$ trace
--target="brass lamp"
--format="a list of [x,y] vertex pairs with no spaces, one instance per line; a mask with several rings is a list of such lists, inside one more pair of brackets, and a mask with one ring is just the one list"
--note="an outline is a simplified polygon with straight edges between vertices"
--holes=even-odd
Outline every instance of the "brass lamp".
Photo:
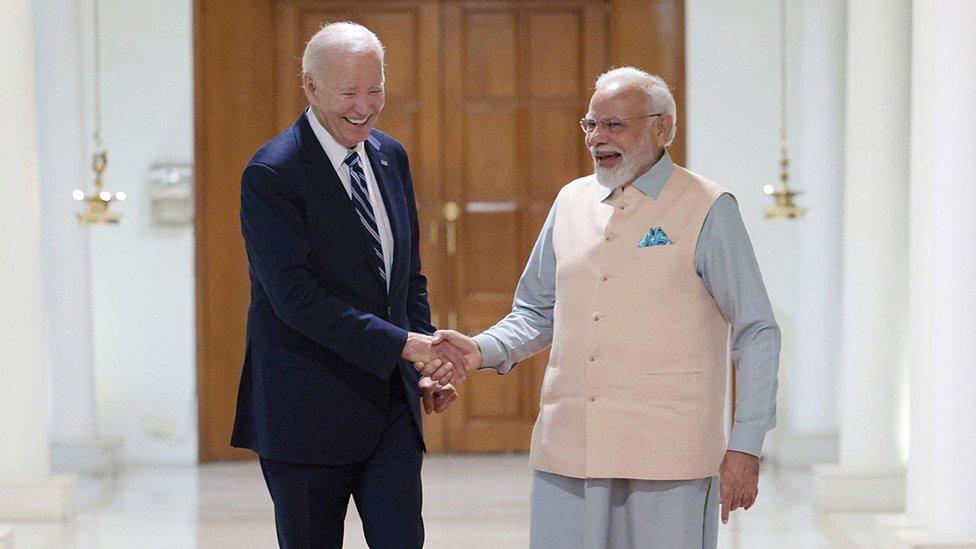
[[774,198],[774,203],[765,209],[765,218],[770,219],[796,219],[805,215],[805,209],[801,208],[795,204],[794,198],[802,192],[790,190],[788,183],[789,177],[789,169],[787,119],[787,90],[786,9],[785,0],[781,0],[780,5],[781,27],[780,26],[781,56],[780,70],[781,82],[781,155],[780,164],[781,168],[779,188],[775,188],[772,184],[763,185],[763,193]]
[[93,155],[92,167],[95,173],[95,191],[87,196],[80,188],[72,192],[74,198],[79,201],[87,201],[87,208],[83,212],[76,214],[80,224],[91,225],[102,223],[117,224],[120,219],[120,214],[109,210],[109,205],[113,200],[122,201],[126,198],[125,192],[119,191],[114,194],[104,189],[104,174],[107,164],[107,150],[102,149]]
[[104,188],[104,173],[107,166],[107,150],[102,147],[100,129],[101,117],[100,39],[99,0],[94,0],[93,4],[94,12],[95,77],[94,104],[94,139],[96,152],[93,154],[92,165],[95,175],[94,192],[87,194],[81,189],[75,189],[72,194],[74,200],[87,202],[87,208],[83,212],[76,214],[79,221],[82,225],[108,224],[119,224],[120,214],[109,210],[109,206],[112,201],[123,201],[126,197],[125,193],[120,191],[113,194]]
[[763,193],[774,198],[774,204],[766,208],[764,213],[767,219],[793,219],[801,217],[805,214],[805,209],[798,207],[794,201],[794,197],[803,193],[800,191],[794,191],[790,189],[787,183],[789,178],[788,167],[789,161],[784,152],[784,155],[780,162],[782,169],[780,177],[781,182],[778,189],[771,184],[764,185],[763,189]]

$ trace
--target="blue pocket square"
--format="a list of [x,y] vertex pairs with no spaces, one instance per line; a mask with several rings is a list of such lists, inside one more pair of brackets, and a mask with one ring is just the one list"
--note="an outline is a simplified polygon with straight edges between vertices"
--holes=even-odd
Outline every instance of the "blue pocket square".
[[667,245],[672,245],[673,242],[661,227],[654,227],[649,230],[639,242],[638,247],[642,248],[647,247]]

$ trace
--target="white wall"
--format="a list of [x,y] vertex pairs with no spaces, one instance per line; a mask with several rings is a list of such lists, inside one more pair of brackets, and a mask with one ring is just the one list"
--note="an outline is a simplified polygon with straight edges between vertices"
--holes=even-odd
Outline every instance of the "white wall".
[[[120,226],[90,228],[90,249],[95,360],[99,431],[103,434],[124,437],[124,458],[131,462],[194,462],[196,458],[195,332],[194,301],[194,239],[192,227],[165,230],[151,226],[146,188],[148,167],[155,162],[193,163],[192,9],[190,0],[101,0],[103,142],[110,152],[105,184],[112,190],[125,190],[129,200],[117,205],[123,217]],[[88,39],[92,37],[91,0],[81,2]],[[92,54],[87,53],[86,75],[93,75]],[[164,436],[150,436],[150,427],[162,430]]]
[[[88,231],[80,227],[75,217],[80,205],[72,197],[72,190],[91,184],[90,157],[86,148],[85,115],[92,110],[83,88],[84,58],[81,47],[66,48],[65,44],[80,44],[82,28],[78,2],[74,0],[34,0],[33,5],[34,39],[38,140],[40,167],[44,277],[44,343],[45,367],[49,380],[48,399],[52,440],[56,446],[70,445],[91,446],[96,444],[93,340],[91,326],[91,291]],[[56,469],[65,463],[57,448],[52,454],[52,463]]]
[[762,212],[772,201],[761,192],[763,184],[778,184],[780,152],[779,3],[750,0],[729,0],[721,2],[686,0],[687,151],[689,168],[725,187],[737,196],[741,213],[752,240],[776,316],[785,334],[781,367],[787,369],[790,362],[792,321],[795,303],[797,227],[793,222],[765,220]]

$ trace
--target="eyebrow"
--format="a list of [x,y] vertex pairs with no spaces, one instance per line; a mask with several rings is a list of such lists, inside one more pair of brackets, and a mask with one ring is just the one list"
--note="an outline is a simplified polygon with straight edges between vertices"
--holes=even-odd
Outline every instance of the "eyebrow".
[[[358,88],[354,85],[338,85],[335,89],[340,93],[355,92]],[[384,89],[384,84],[380,83],[366,87],[367,90],[380,90]]]

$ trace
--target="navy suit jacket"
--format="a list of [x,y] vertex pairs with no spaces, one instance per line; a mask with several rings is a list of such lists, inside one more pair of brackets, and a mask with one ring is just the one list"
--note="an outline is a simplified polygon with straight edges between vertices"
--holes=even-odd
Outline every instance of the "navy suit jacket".
[[241,223],[248,258],[251,289],[245,358],[241,377],[232,445],[251,449],[267,459],[306,463],[336,464],[362,462],[375,448],[387,420],[391,376],[398,368],[418,435],[422,437],[417,372],[400,357],[409,331],[433,334],[425,278],[421,273],[416,205],[407,156],[400,143],[375,129],[365,145],[391,224],[395,248],[388,292],[364,228],[341,181],[303,114],[295,124],[259,149],[242,174]]

